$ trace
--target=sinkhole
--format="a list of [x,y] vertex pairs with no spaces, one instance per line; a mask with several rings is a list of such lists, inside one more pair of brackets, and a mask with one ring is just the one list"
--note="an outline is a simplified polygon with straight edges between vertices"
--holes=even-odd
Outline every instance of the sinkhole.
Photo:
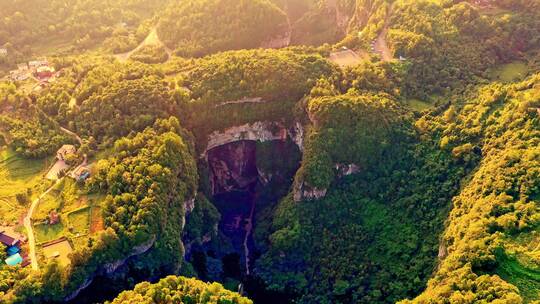
[[206,161],[206,172],[203,176],[206,194],[222,216],[218,226],[218,239],[200,248],[194,249],[190,254],[190,261],[202,279],[221,281],[229,290],[239,285],[240,289],[253,298],[268,297],[252,270],[257,259],[263,252],[266,231],[264,227],[269,227],[273,212],[278,202],[290,192],[295,173],[300,166],[301,153],[297,145],[289,139],[262,142],[250,140],[237,141],[216,147],[208,151]]

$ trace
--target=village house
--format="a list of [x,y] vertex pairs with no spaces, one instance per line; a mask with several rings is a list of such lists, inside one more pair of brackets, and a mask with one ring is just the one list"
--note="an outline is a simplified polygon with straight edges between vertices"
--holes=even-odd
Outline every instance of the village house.
[[56,158],[59,160],[65,161],[66,160],[66,156],[70,154],[75,154],[76,152],[76,147],[73,145],[63,145],[57,152]]
[[83,182],[84,181],[90,177],[90,170],[88,167],[82,166],[78,168],[73,172],[72,177],[79,182]]
[[8,54],[8,50],[5,48],[0,48],[0,56],[7,56]]
[[55,71],[54,68],[47,66],[40,66],[36,68],[35,76],[41,79],[44,79],[49,78],[53,76]]
[[36,69],[43,66],[48,66],[49,63],[48,62],[46,59],[42,59],[42,60],[29,61],[28,66],[31,68]]
[[0,231],[0,243],[6,247],[6,251],[8,258],[4,261],[8,265],[13,266],[21,264],[24,264],[24,258],[20,254],[21,251],[20,246],[21,241],[17,238],[9,235],[4,231]]
[[27,71],[21,70],[12,70],[14,71],[10,71],[10,78],[15,81],[21,81],[25,80],[29,78],[29,73],[28,75]]
[[9,248],[9,247],[18,246],[20,245],[20,240],[14,237],[9,235],[4,231],[0,231],[0,243]]

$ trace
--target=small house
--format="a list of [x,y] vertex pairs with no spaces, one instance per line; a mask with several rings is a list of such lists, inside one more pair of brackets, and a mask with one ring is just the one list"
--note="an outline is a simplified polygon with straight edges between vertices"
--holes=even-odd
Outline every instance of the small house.
[[20,240],[14,237],[10,236],[3,231],[0,231],[0,243],[9,248],[10,247],[15,246],[19,246],[20,242]]
[[15,266],[20,264],[23,262],[23,258],[18,252],[17,254],[10,256],[5,260],[5,263],[10,266]]
[[44,59],[42,60],[29,61],[28,66],[31,68],[37,69],[37,68],[45,66],[49,66],[47,65],[49,64],[47,60]]
[[10,71],[10,78],[15,81],[21,81],[25,80],[29,78],[29,76],[27,72],[22,70],[13,70],[15,71]]
[[89,178],[90,176],[90,169],[87,167],[82,166],[78,168],[73,172],[73,178],[77,180],[78,182],[82,182]]
[[0,48],[0,56],[4,57],[8,55],[8,50],[5,48]]
[[76,149],[74,145],[63,145],[57,152],[57,159],[60,160],[66,160],[67,155],[76,153]]
[[41,67],[37,67],[35,74],[37,78],[44,79],[49,78],[53,76],[55,71],[54,68],[47,66],[39,66]]

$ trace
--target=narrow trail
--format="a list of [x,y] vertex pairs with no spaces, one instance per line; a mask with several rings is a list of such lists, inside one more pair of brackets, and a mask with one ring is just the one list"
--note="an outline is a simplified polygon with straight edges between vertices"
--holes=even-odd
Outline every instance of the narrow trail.
[[164,48],[168,55],[168,61],[171,57],[173,52],[161,41],[157,33],[157,27],[154,27],[149,33],[147,37],[134,49],[128,52],[114,55],[119,61],[124,62],[128,60],[131,56],[133,54],[145,46],[150,45],[154,45],[161,46]]
[[394,59],[387,42],[386,38],[388,31],[390,18],[392,14],[394,8],[394,4],[392,4],[385,19],[385,23],[383,29],[379,35],[375,40],[373,44],[373,48],[375,53],[379,54],[381,58],[384,62],[392,61]]

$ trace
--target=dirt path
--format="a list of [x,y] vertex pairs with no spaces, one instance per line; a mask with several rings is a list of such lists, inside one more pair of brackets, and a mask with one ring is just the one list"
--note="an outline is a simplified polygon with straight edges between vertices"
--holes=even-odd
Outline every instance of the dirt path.
[[33,270],[38,270],[39,268],[37,260],[36,251],[36,245],[34,232],[33,230],[32,219],[31,219],[35,209],[38,205],[41,200],[60,183],[62,179],[60,179],[44,192],[36,199],[33,201],[27,214],[23,221],[23,224],[27,232],[29,248],[29,255],[31,262],[31,266]]
[[392,53],[389,48],[387,43],[386,38],[388,32],[390,17],[392,15],[393,9],[393,4],[392,4],[387,15],[385,20],[385,24],[383,29],[377,38],[374,42],[373,47],[375,52],[380,55],[382,61],[386,62],[391,61],[394,59]]
[[147,45],[153,45],[162,46],[166,51],[170,60],[172,54],[172,50],[165,46],[158,36],[156,27],[154,27],[150,32],[146,38],[134,49],[128,52],[120,54],[115,55],[115,56],[119,61],[124,62],[128,60],[130,56],[139,50],[143,47]]

